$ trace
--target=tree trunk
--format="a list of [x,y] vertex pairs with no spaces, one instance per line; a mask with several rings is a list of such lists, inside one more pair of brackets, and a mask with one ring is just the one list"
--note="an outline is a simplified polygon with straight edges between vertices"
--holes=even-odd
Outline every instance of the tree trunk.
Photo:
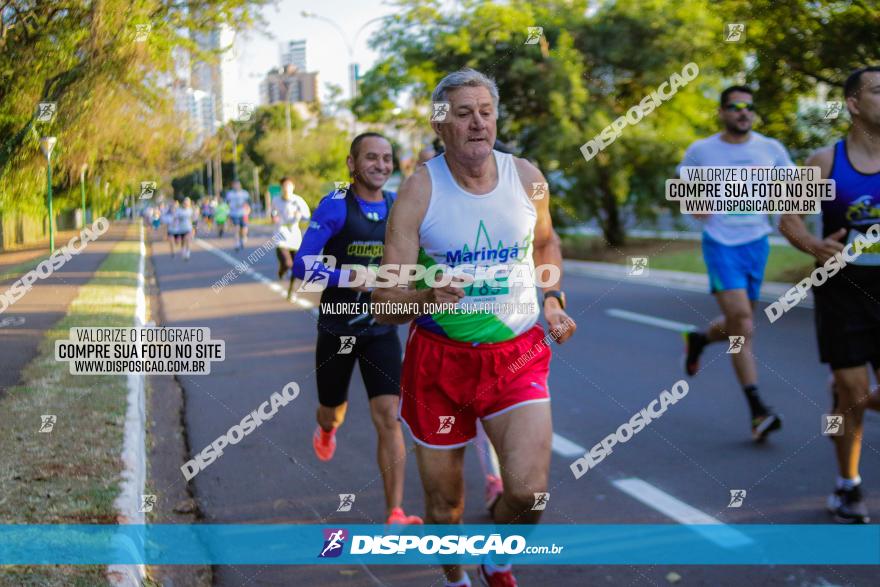
[[614,193],[610,183],[610,174],[607,167],[601,166],[599,172],[601,200],[601,209],[603,213],[600,216],[602,228],[607,244],[614,247],[622,247],[625,243],[625,234],[621,220],[619,207]]

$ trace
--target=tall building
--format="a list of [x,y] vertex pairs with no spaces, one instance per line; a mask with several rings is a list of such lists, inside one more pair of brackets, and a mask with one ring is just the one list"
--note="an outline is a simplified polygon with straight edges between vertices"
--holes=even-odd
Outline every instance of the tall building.
[[306,48],[306,40],[289,40],[286,45],[282,45],[281,58],[281,67],[283,68],[289,65],[294,65],[299,71],[307,71]]
[[318,73],[299,70],[295,65],[287,65],[269,71],[260,86],[261,102],[268,105],[280,102],[318,102]]
[[179,116],[180,125],[192,135],[191,149],[197,149],[217,130],[216,99],[211,91],[213,70],[205,64],[193,58],[187,50],[177,47],[173,51],[174,67],[169,75],[171,80],[168,86],[174,100],[174,107]]
[[[193,58],[191,61],[190,88],[214,95],[216,103],[222,104],[222,88],[221,71],[218,63],[205,61]],[[221,34],[219,29],[215,29],[206,33],[195,33],[193,39],[201,50],[207,52],[214,52],[220,49],[220,38]],[[218,111],[217,118],[221,118]]]
[[237,118],[239,114],[238,104],[236,100],[238,93],[237,88],[250,83],[240,65],[238,56],[241,48],[241,41],[235,31],[224,27],[221,32],[221,45],[226,49],[223,54],[220,63],[222,102],[222,111],[220,120],[225,123]]
[[227,98],[233,94],[232,88],[240,82],[237,61],[235,57],[235,45],[237,41],[235,31],[225,26],[221,26],[207,33],[194,35],[194,40],[202,51],[217,54],[217,58],[211,62],[191,59],[191,71],[190,84],[192,88],[212,95],[214,107],[214,120],[224,123],[236,116],[238,105],[229,103]]
[[173,67],[170,76],[174,82],[180,82],[187,86],[190,86],[191,71],[190,56],[188,50],[180,46],[174,46],[171,51],[173,60]]
[[191,147],[198,148],[203,142],[217,131],[217,120],[215,116],[216,105],[214,96],[210,93],[192,88],[185,84],[184,80],[177,80],[173,85],[172,90],[175,102],[175,109],[181,116],[181,126],[192,133],[194,142]]

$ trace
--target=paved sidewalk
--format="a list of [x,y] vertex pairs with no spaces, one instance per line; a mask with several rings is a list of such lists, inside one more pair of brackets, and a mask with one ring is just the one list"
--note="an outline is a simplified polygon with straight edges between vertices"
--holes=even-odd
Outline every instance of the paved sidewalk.
[[[679,240],[700,241],[703,234],[702,230],[683,230],[639,229],[628,229],[625,234],[629,237],[641,238]],[[559,231],[570,234],[579,234],[604,237],[603,232],[597,227],[581,226]],[[776,246],[783,246],[792,247],[791,243],[784,236],[774,233],[769,236],[769,244]]]
[[[0,314],[0,398],[6,390],[20,382],[20,371],[36,356],[38,347],[46,331],[66,314],[69,304],[77,295],[79,288],[90,280],[113,246],[123,239],[129,226],[128,222],[113,222],[108,231],[96,241],[90,242],[82,252],[76,255],[46,279],[38,279],[24,296]],[[42,255],[42,251],[29,250],[0,253],[0,271],[28,260],[28,254],[33,258]],[[4,292],[16,281],[22,277],[23,273],[0,281],[0,292]],[[65,245],[69,238],[55,241],[58,246]]]
[[[615,280],[630,280],[636,284],[698,292],[709,292],[708,276],[704,274],[648,268],[643,275],[630,275],[630,267],[626,265],[596,262],[572,260],[563,260],[563,275],[568,274],[587,276]],[[794,285],[778,282],[764,282],[761,289],[760,301],[769,303],[775,301]],[[807,299],[799,303],[798,307],[809,309],[813,309],[813,299],[812,292],[808,292]]]

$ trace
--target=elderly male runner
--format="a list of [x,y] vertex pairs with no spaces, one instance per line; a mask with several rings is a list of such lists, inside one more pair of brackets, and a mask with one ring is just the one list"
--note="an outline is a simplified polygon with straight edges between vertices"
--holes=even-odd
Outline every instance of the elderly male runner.
[[[475,438],[478,418],[499,454],[504,491],[491,512],[496,523],[537,523],[542,512],[532,510],[536,493],[546,492],[551,451],[552,426],[548,380],[550,353],[542,327],[537,324],[540,308],[534,286],[525,285],[523,280],[505,280],[499,271],[493,283],[480,278],[454,281],[445,287],[430,287],[421,279],[414,289],[377,288],[372,296],[381,307],[375,318],[384,323],[403,323],[413,320],[404,358],[401,395],[401,417],[416,441],[416,454],[426,499],[427,523],[460,524],[464,501],[463,472],[464,447]],[[383,264],[461,265],[498,266],[514,271],[520,263],[532,273],[538,263],[561,267],[560,243],[552,228],[548,198],[529,199],[534,183],[547,183],[541,172],[528,162],[494,150],[499,95],[495,83],[477,71],[467,69],[446,76],[434,91],[432,101],[451,103],[445,120],[431,123],[447,150],[418,168],[402,186],[388,223]],[[557,284],[544,288],[543,312],[553,338],[562,343],[572,335],[576,327],[565,311],[565,299]],[[479,572],[485,584],[495,587],[516,586],[510,567],[484,560]],[[425,313],[430,304],[455,302],[486,311]],[[471,581],[460,566],[445,566],[447,586],[468,586]],[[513,364],[531,350],[534,356],[518,369]],[[404,315],[393,310],[413,307],[402,304],[414,304],[420,311]]]
[[[861,491],[859,468],[865,408],[880,410],[880,390],[871,393],[869,363],[880,382],[880,244],[875,244],[851,260],[845,256],[846,266],[820,286],[814,288],[816,328],[821,362],[828,364],[833,374],[833,412],[843,416],[843,434],[832,438],[835,442],[838,472],[835,492],[829,497],[828,508],[839,523],[868,523],[869,516]],[[877,235],[880,222],[880,66],[858,69],[850,75],[844,86],[846,104],[853,123],[846,137],[835,144],[819,150],[806,160],[806,166],[820,166],[823,178],[836,180],[836,198],[822,203],[822,238],[812,235],[799,216],[783,216],[780,229],[794,246],[812,255],[823,265],[862,234]]]
[[[752,440],[762,443],[771,432],[781,429],[783,419],[763,402],[758,390],[758,373],[753,351],[753,313],[759,294],[770,249],[768,235],[772,230],[768,216],[759,214],[716,214],[703,217],[702,249],[709,277],[711,293],[715,296],[722,313],[703,330],[683,333],[685,340],[685,370],[690,377],[698,373],[700,356],[707,345],[734,337],[743,337],[729,342],[740,347],[740,352],[730,354],[735,373],[747,401],[751,417]],[[789,167],[794,165],[781,142],[751,130],[755,117],[752,89],[744,86],[732,86],[721,92],[718,115],[725,128],[721,132],[695,142],[686,150],[681,166],[780,166]]]

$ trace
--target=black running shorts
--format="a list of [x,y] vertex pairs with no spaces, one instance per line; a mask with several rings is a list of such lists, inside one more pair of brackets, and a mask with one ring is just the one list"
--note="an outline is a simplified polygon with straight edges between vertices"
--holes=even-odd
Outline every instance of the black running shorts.
[[319,330],[316,346],[316,374],[319,402],[323,407],[336,407],[347,401],[348,389],[355,362],[359,363],[361,374],[369,399],[382,395],[399,395],[402,354],[402,348],[395,328],[388,332],[376,335],[364,334],[357,335],[352,345],[351,337],[338,336]]
[[871,363],[875,369],[880,369],[880,267],[857,267],[851,266],[832,277],[820,286],[813,289],[815,304],[815,320],[821,362],[829,364],[832,369],[856,367]]

